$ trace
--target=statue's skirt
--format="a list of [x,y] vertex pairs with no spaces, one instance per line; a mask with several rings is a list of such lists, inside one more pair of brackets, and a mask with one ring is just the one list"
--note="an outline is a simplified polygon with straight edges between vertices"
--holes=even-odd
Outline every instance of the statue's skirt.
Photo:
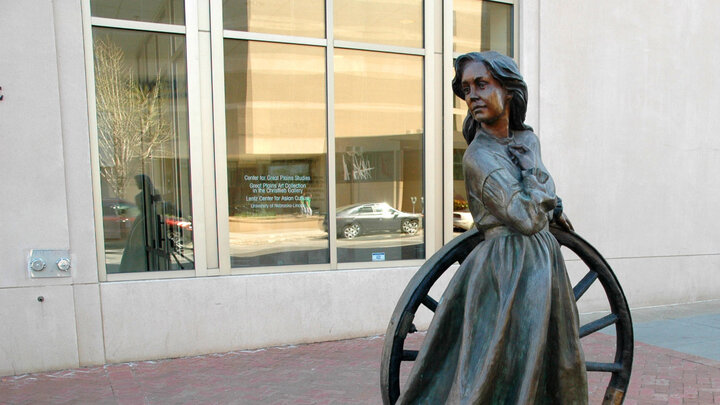
[[578,316],[572,289],[558,243],[547,229],[530,236],[514,233],[503,226],[485,233],[485,239],[469,255],[457,271],[440,301],[434,317],[398,404],[586,404],[588,400],[586,370],[578,333]]

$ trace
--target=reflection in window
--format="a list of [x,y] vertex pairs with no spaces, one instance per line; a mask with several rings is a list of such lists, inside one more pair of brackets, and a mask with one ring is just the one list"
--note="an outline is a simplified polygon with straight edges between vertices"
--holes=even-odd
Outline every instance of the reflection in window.
[[462,125],[467,113],[467,107],[465,102],[456,96],[453,96],[454,105],[453,112],[453,180],[453,231],[455,236],[472,228],[474,224],[471,214],[470,214],[462,164],[463,157],[468,145],[462,134]]
[[185,45],[184,36],[100,28],[93,28],[93,35],[97,114],[97,126],[101,180],[102,208],[107,273],[188,269],[194,268],[189,162]]
[[513,5],[483,0],[453,0],[454,26],[453,51],[461,53],[480,51],[494,50],[509,56],[513,57]]
[[[513,5],[483,0],[453,0],[454,16],[454,33],[453,50],[460,53],[480,51],[494,50],[513,57]],[[453,141],[452,145],[453,165],[453,212],[452,226],[454,237],[474,226],[473,219],[469,211],[462,166],[462,159],[467,147],[466,141],[462,135],[462,125],[467,113],[467,107],[464,101],[453,95]]]
[[225,40],[225,77],[230,250],[232,267],[329,263],[329,244],[325,221],[328,209],[327,196],[325,57],[325,48],[316,47],[236,40]]
[[424,258],[423,129],[423,57],[351,50],[335,49],[335,65],[336,200],[337,206],[338,262],[361,262]]
[[91,0],[91,16],[149,22],[175,24],[185,24],[184,4],[183,0],[125,0],[121,1],[115,0]]
[[325,5],[323,0],[308,0],[298,1],[276,0],[223,0],[223,11],[224,29],[253,32],[321,38],[325,38]]
[[419,48],[423,47],[423,0],[334,0],[334,39],[343,40]]

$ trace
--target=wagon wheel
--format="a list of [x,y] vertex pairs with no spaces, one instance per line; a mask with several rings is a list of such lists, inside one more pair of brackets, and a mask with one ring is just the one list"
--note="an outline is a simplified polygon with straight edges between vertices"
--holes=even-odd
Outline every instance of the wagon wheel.
[[[595,281],[599,280],[606,294],[611,310],[610,314],[580,327],[580,337],[582,338],[614,324],[616,329],[616,351],[613,363],[585,361],[588,372],[606,372],[612,375],[604,397],[603,404],[622,404],[630,378],[633,356],[633,336],[631,316],[624,294],[611,268],[600,254],[587,242],[575,233],[551,226],[551,232],[562,246],[569,247],[585,264],[590,271],[572,288],[577,302]],[[431,287],[446,270],[456,262],[461,263],[484,237],[474,228],[452,240],[424,263],[411,280],[401,296],[390,321],[386,334],[381,364],[381,389],[384,405],[394,404],[400,396],[400,363],[414,361],[419,353],[415,350],[404,350],[404,342],[408,334],[416,331],[413,321],[416,312],[421,304],[434,312],[439,302],[428,295]]]

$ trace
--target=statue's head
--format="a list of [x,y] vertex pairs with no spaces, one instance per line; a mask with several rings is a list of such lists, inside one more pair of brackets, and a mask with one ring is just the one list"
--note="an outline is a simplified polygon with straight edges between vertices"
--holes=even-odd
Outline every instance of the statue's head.
[[153,189],[153,185],[151,180],[150,177],[144,174],[139,174],[135,176],[135,181],[138,188],[144,191],[147,190],[151,190]]
[[[527,86],[516,64],[511,58],[494,51],[474,52],[461,55],[455,60],[455,76],[452,82],[452,90],[459,98],[465,99],[461,84],[464,69],[473,62],[483,63],[492,76],[506,91],[511,97],[509,105],[509,126],[511,130],[532,130],[529,126],[524,124],[527,108]],[[472,140],[480,124],[474,119],[472,113],[468,112],[463,125],[463,135],[469,144]]]

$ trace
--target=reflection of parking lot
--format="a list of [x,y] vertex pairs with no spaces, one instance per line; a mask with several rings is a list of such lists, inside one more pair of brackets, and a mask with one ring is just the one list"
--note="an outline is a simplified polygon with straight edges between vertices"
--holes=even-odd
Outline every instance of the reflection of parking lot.
[[420,244],[424,243],[424,230],[419,230],[413,235],[402,234],[394,233],[359,236],[351,240],[345,239],[338,239],[337,242],[338,247],[343,248],[385,247],[396,247]]
[[[329,245],[327,232],[316,231],[276,232],[230,233],[230,255],[243,257],[269,254],[279,252],[326,249]],[[424,233],[421,229],[414,235],[395,233],[379,234],[359,236],[351,240],[343,239],[337,239],[337,248],[350,248],[399,247],[424,243]]]
[[[319,230],[309,231],[279,232],[230,233],[230,256],[249,257],[289,251],[319,250],[328,248],[327,233]],[[351,240],[340,238],[336,241],[338,248],[392,248],[424,244],[424,231],[420,230],[414,235],[395,233],[390,233],[359,236]],[[122,258],[124,246],[121,242],[114,245],[106,246],[105,256],[109,274],[116,272]]]
[[244,233],[234,232],[230,232],[230,255],[243,257],[252,256],[263,255],[275,252],[281,252],[305,250],[319,250],[327,247],[327,233],[320,230],[305,230],[307,231],[265,232],[248,232]]

